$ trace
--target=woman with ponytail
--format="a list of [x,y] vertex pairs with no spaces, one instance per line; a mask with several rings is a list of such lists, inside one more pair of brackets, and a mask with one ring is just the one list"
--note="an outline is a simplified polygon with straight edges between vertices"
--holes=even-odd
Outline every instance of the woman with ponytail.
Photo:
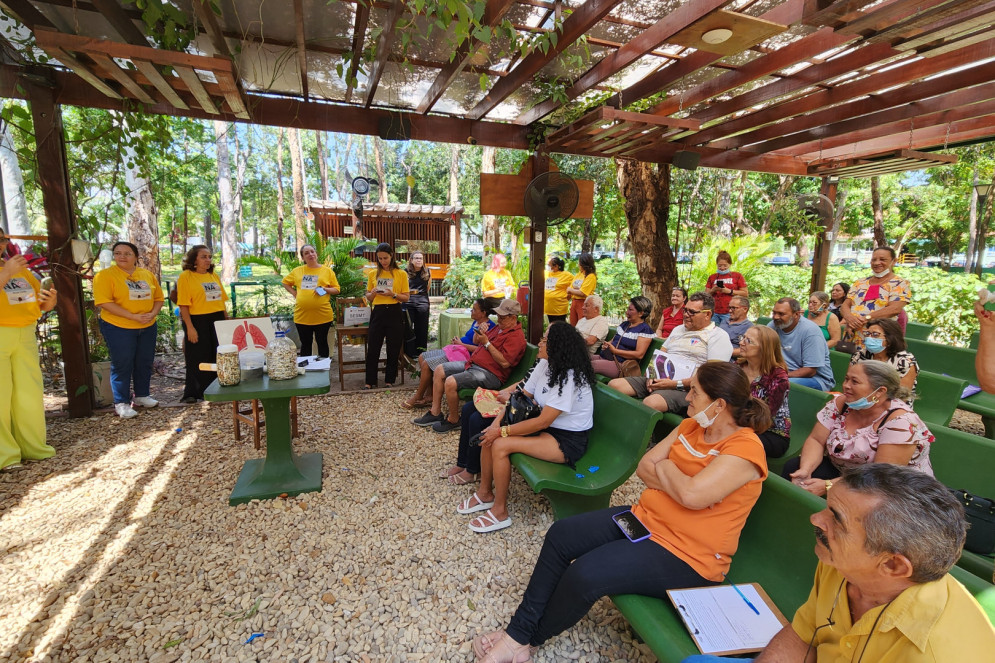
[[[739,366],[724,362],[702,364],[689,382],[689,417],[642,458],[636,473],[647,486],[635,507],[622,506],[590,512],[556,521],[549,530],[521,603],[506,629],[478,636],[472,643],[479,662],[502,663],[528,661],[536,648],[579,621],[601,596],[630,593],[665,598],[667,590],[720,583],[724,579],[747,517],[758,498],[767,472],[764,448],[756,434],[769,428],[772,419],[766,404],[750,395],[750,382]],[[651,535],[646,539],[631,541],[614,519],[637,517]]]

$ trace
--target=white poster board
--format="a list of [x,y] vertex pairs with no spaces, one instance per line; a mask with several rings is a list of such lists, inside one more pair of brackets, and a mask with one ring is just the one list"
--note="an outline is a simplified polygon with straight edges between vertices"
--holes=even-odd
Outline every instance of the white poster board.
[[270,317],[232,319],[216,321],[215,326],[218,339],[220,345],[232,344],[237,346],[240,351],[248,349],[264,350],[270,341],[276,337]]
[[669,354],[661,349],[655,351],[652,359],[646,370],[646,377],[652,379],[660,379],[685,380],[691,377],[697,366],[694,362],[687,358],[676,354]]

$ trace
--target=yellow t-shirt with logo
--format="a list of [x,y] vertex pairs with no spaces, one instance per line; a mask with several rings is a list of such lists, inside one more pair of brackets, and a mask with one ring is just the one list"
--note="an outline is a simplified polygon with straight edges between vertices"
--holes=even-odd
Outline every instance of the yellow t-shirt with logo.
[[[115,264],[100,271],[94,276],[93,283],[94,304],[98,307],[106,303],[115,303],[131,313],[139,314],[152,312],[156,302],[164,301],[163,293],[157,279],[150,271],[136,267],[131,276]],[[122,317],[101,309],[100,316],[103,321],[123,329],[142,329],[150,326],[156,322],[143,323]]]
[[177,281],[177,304],[181,306],[188,306],[190,315],[200,315],[225,311],[225,303],[229,298],[218,276],[211,272],[200,274],[191,270],[184,270]]
[[507,269],[503,269],[497,272],[493,270],[487,270],[482,277],[481,286],[481,292],[484,293],[497,289],[501,289],[500,293],[490,296],[494,298],[503,298],[506,296],[504,290],[507,287],[515,287],[514,277]]
[[[409,290],[407,274],[404,270],[399,269],[395,269],[390,272],[383,271],[375,269],[368,275],[367,291],[371,291],[378,287],[388,289],[398,294],[407,294]],[[377,294],[372,302],[372,306],[395,304],[400,302],[388,295]]]
[[570,287],[581,290],[584,294],[580,296],[573,295],[571,299],[583,301],[595,291],[597,282],[597,278],[595,273],[588,274],[584,276],[578,273],[572,282]]
[[565,289],[571,286],[574,278],[572,274],[566,271],[554,273],[547,270],[545,274],[544,289],[544,311],[546,315],[566,315],[569,310],[568,296]]
[[315,291],[318,287],[339,289],[340,286],[332,269],[322,265],[316,268],[312,268],[305,265],[296,268],[282,280],[282,284],[295,287],[297,291],[294,313],[294,322],[305,325],[318,325],[332,322],[333,316],[329,295],[319,296]]
[[3,287],[3,292],[0,296],[0,326],[9,327],[24,327],[32,325],[37,321],[41,314],[40,306],[37,297],[40,287],[40,283],[28,269],[22,269],[9,280]]

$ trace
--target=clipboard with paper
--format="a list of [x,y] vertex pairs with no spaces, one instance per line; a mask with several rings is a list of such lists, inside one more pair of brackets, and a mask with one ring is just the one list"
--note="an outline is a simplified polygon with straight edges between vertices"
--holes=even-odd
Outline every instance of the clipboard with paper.
[[721,656],[756,652],[761,651],[780,630],[789,623],[758,583],[747,583],[734,586],[728,584],[678,590],[669,590],[667,594],[702,654]]
[[646,369],[645,377],[652,379],[658,379],[685,380],[690,378],[697,368],[697,364],[691,360],[681,355],[670,353],[659,348],[654,354]]

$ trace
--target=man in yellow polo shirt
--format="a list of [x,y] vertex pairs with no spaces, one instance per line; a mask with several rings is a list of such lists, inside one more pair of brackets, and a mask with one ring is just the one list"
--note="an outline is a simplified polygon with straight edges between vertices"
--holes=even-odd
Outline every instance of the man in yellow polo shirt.
[[[842,477],[833,481],[827,495],[827,508],[811,516],[817,542],[814,550],[820,561],[808,601],[798,609],[790,626],[783,627],[755,661],[759,663],[789,662],[834,663],[960,663],[989,660],[995,650],[995,629],[977,601],[948,572],[959,557],[967,533],[963,510],[950,491],[933,477],[910,468],[878,463],[859,466],[844,472]],[[683,663],[706,663],[723,659],[711,656],[693,656]]]

